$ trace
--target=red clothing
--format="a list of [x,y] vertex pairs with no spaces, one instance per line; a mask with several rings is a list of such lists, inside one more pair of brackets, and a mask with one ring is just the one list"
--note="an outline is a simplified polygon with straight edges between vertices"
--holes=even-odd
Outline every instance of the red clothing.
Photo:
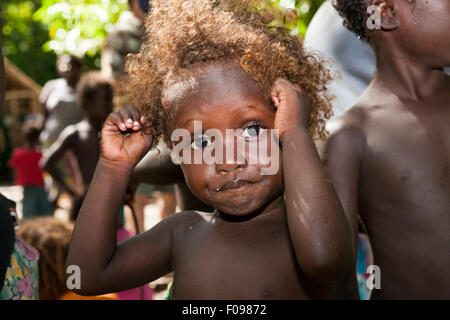
[[44,187],[43,173],[39,166],[39,162],[42,157],[42,153],[40,151],[33,149],[20,148],[16,148],[13,152],[8,164],[15,172],[15,179],[14,183],[17,185],[28,186],[37,186]]

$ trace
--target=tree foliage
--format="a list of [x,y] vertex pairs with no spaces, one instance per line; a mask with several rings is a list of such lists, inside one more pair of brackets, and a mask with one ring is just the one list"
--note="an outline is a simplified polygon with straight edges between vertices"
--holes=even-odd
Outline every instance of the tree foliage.
[[[120,13],[128,7],[127,0],[1,0],[1,12],[3,20],[3,54],[30,76],[41,84],[52,78],[57,77],[55,66],[56,56],[63,53],[73,54],[84,58],[89,69],[98,68],[100,64],[100,53],[105,38],[119,17]],[[324,0],[274,0],[275,5],[286,7],[295,8],[297,12],[297,19],[289,26],[294,34],[304,34],[307,26],[314,13]]]

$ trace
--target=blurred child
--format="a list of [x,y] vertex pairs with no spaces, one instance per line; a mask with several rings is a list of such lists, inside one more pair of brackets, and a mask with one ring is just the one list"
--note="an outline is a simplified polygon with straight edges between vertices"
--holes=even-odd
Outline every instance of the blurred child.
[[[99,140],[99,134],[104,121],[112,109],[113,92],[110,82],[98,72],[89,72],[82,77],[77,87],[77,99],[78,107],[83,111],[84,119],[80,122],[67,127],[61,134],[56,141],[45,153],[41,163],[42,168],[51,174],[52,177],[62,188],[66,192],[74,198],[74,203],[71,215],[71,219],[75,219],[78,209],[87,187],[91,181],[100,152]],[[58,169],[56,164],[63,156],[68,151],[72,152],[78,165],[81,176],[82,182],[77,184],[70,184]]]
[[[444,72],[444,67],[450,65],[450,0],[412,0],[408,1],[392,0],[375,1],[357,0],[337,0],[334,5],[344,18],[346,26],[375,49],[377,63],[375,75],[367,89],[352,108],[327,126],[332,131],[323,151],[324,161],[351,223],[356,243],[359,216],[368,233],[373,250],[374,264],[378,266],[380,283],[376,283],[370,298],[377,299],[450,299],[450,278],[448,274],[450,263],[450,107],[450,76]],[[372,30],[367,27],[367,9],[369,4],[376,4],[381,26]],[[346,289],[356,289],[356,280],[353,272],[346,278]]]
[[[142,107],[141,112],[134,109],[123,109],[109,116],[102,131],[101,156],[75,226],[67,263],[79,265],[87,275],[81,279],[81,294],[94,294],[122,290],[148,283],[174,270],[172,299],[321,299],[335,297],[335,282],[348,272],[353,258],[350,227],[337,197],[323,170],[311,136],[324,138],[323,122],[330,114],[330,105],[324,88],[329,76],[317,58],[304,50],[301,39],[290,35],[283,23],[287,18],[284,12],[262,10],[270,1],[161,0],[152,2],[152,10],[146,18],[146,39],[140,52],[130,59],[128,67],[133,104]],[[212,141],[206,130],[212,129],[223,134],[229,129],[236,130],[246,146],[257,143],[260,135],[272,129],[279,131],[279,139],[266,155],[254,162],[249,162],[248,154],[240,164],[234,157],[233,161],[191,164],[183,161],[181,166],[189,188],[197,198],[216,209],[212,212],[186,211],[170,216],[145,233],[116,245],[116,220],[133,168],[161,137],[172,147],[171,135],[176,128],[189,133],[185,153],[190,154],[212,145]],[[273,173],[265,175],[261,172],[278,162],[280,166]],[[195,132],[193,122],[201,121],[204,132]],[[276,153],[279,140],[282,145],[281,154]]]
[[80,109],[77,108],[76,97],[76,86],[80,79],[82,73],[83,61],[74,56],[63,55],[58,58],[56,65],[57,70],[61,78],[49,81],[44,85],[39,98],[43,108],[44,117],[43,124],[43,129],[40,136],[41,141],[45,149],[49,147],[58,137],[61,132],[68,126],[76,123],[82,120],[83,116]]
[[94,297],[84,297],[73,293],[68,290],[66,282],[66,273],[65,262],[73,228],[71,223],[65,222],[53,217],[43,217],[25,221],[16,232],[24,241],[38,250],[40,255],[39,262],[39,300],[117,300],[119,296],[112,294]]
[[38,148],[38,144],[40,131],[35,127],[29,124],[25,124],[23,128],[24,147],[15,148],[9,161],[9,166],[15,170],[15,179],[14,184],[23,186],[24,192],[23,203],[23,218],[30,218],[39,216],[52,214],[52,209],[47,197],[47,194],[44,188],[43,172],[39,166],[39,162],[42,157],[42,153]]

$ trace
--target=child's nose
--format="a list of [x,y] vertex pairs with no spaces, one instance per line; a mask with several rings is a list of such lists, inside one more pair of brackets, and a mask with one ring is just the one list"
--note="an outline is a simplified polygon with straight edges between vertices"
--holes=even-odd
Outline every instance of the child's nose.
[[218,174],[232,172],[240,168],[244,168],[245,166],[245,164],[238,163],[236,162],[232,162],[234,163],[230,163],[216,164],[216,173]]

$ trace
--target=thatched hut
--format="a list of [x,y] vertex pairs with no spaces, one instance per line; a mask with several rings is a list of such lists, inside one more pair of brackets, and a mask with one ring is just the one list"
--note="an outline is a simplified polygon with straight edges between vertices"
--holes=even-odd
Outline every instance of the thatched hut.
[[10,133],[14,146],[18,143],[16,134],[19,130],[27,116],[33,115],[37,117],[42,113],[38,98],[41,91],[41,86],[23,72],[20,69],[5,58],[5,67],[6,87],[5,102],[3,110],[3,121],[6,126],[10,128]]

